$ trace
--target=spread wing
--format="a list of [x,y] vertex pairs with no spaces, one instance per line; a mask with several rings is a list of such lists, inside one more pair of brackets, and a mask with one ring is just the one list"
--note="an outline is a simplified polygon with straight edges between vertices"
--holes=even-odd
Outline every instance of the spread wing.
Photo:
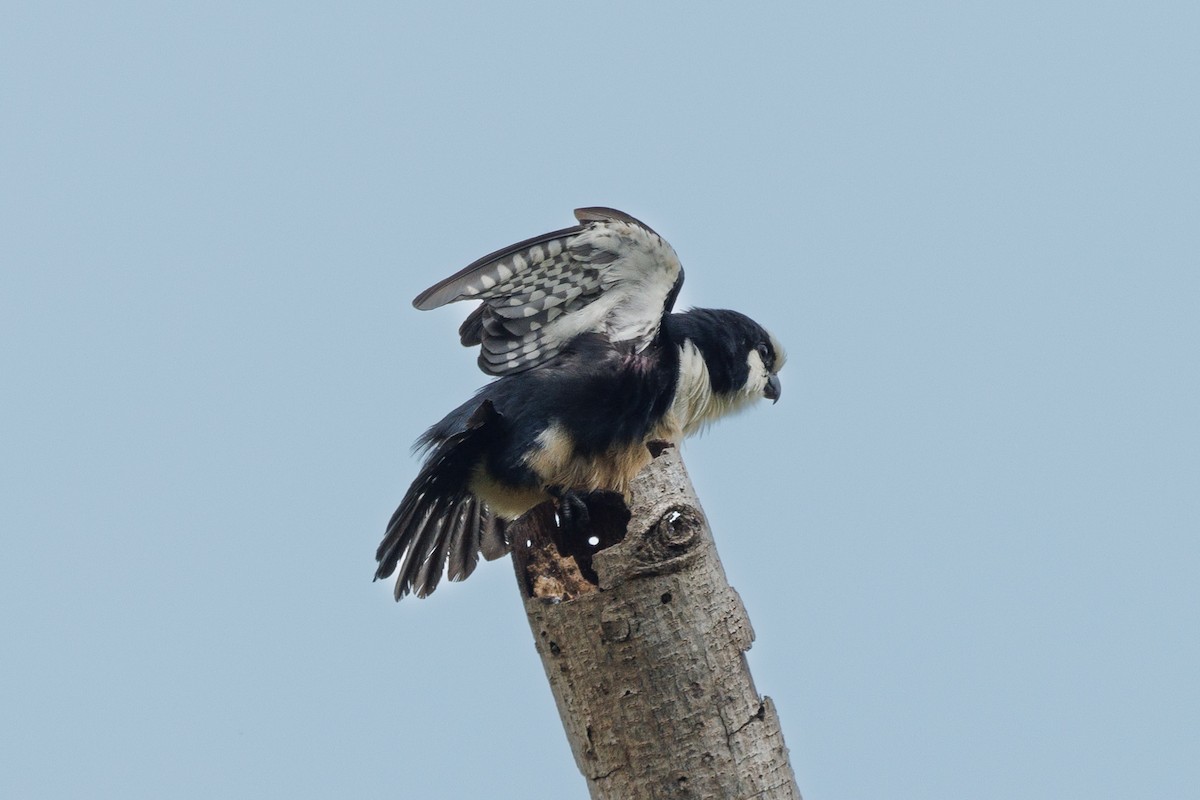
[[683,270],[673,248],[647,225],[620,211],[601,207],[575,210],[579,225],[529,239],[489,254],[417,296],[413,304],[426,311],[461,299],[483,301],[459,328],[463,346],[481,345],[479,364],[483,371],[494,376],[516,373],[538,365],[555,356],[566,343],[581,333],[598,332],[614,342],[629,342],[636,351],[645,348],[657,334],[662,317],[671,310],[683,280]]

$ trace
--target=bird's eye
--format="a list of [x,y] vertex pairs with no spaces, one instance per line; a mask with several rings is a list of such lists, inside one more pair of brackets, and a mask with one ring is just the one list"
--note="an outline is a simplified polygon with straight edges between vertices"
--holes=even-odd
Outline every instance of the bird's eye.
[[770,352],[768,345],[765,343],[759,343],[756,348],[756,350],[765,366],[769,367],[771,363]]

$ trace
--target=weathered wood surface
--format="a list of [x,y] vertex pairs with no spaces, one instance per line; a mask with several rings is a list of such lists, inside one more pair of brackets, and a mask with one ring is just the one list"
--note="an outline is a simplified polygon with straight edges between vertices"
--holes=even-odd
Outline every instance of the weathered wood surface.
[[[631,493],[628,528],[622,541],[592,554],[564,555],[554,543],[555,527],[549,512],[533,516],[513,530],[515,567],[533,633],[576,760],[594,800],[636,800],[666,798],[755,798],[800,800],[774,705],[756,691],[744,654],[755,637],[739,595],[728,584],[704,515],[676,449],[668,449],[638,477]],[[593,509],[593,533],[606,543],[621,536],[626,515],[622,503]]]

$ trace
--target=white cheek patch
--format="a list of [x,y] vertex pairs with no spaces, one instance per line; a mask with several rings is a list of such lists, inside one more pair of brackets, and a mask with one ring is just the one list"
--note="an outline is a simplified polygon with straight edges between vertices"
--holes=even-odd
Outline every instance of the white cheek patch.
[[746,385],[740,393],[749,395],[752,397],[761,396],[769,380],[770,374],[757,350],[752,350],[747,357],[749,372]]

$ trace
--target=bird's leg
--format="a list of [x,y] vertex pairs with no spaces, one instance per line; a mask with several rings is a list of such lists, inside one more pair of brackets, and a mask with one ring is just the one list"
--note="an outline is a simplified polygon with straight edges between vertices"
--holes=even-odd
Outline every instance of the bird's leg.
[[583,494],[554,485],[545,489],[554,499],[556,524],[547,519],[536,527],[553,545],[559,557],[573,559],[582,578],[595,585],[599,585],[599,577],[591,561],[597,552],[622,541],[626,533],[631,516],[622,494],[609,491],[599,491]]
[[587,527],[590,521],[590,515],[588,507],[581,495],[573,490],[558,486],[552,486],[547,488],[548,493],[555,499],[560,528],[565,531],[579,531]]

